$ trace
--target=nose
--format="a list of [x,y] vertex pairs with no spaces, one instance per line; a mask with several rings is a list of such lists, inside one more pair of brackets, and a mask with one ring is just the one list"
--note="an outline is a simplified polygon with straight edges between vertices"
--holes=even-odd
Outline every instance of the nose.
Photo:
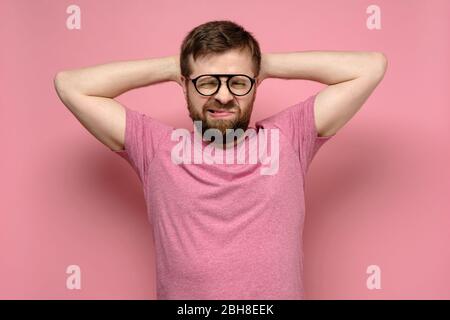
[[226,79],[224,80],[220,80],[222,81],[222,85],[221,85],[219,90],[215,95],[215,99],[219,101],[224,105],[231,101],[234,97],[230,91],[229,91],[226,83]]

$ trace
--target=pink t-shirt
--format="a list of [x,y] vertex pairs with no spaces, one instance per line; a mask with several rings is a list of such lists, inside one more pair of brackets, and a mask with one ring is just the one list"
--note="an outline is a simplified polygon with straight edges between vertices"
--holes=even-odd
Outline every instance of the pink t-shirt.
[[[173,148],[180,145],[180,139],[171,140],[174,128],[146,115],[126,107],[126,129],[124,150],[118,151],[111,150],[127,160],[136,172],[143,186],[149,221],[153,229],[155,244],[157,299],[304,299],[302,238],[305,214],[304,183],[308,166],[321,145],[335,135],[319,138],[314,123],[314,94],[307,99],[289,107],[274,115],[255,123],[254,130],[279,128],[279,155],[276,173],[262,175],[261,168],[269,166],[261,162],[249,163],[249,140],[256,139],[256,135],[248,137],[239,146],[246,146],[245,163],[194,163],[193,156],[191,163],[174,163],[172,155]],[[268,150],[272,150],[272,142],[267,134]],[[193,146],[194,129],[189,132]],[[226,150],[223,154],[234,152],[235,147]],[[202,146],[206,147],[206,142],[199,140]]]

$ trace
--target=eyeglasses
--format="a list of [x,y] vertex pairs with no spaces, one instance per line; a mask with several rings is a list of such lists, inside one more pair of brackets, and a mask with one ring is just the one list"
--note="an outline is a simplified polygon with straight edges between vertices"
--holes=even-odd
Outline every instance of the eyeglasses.
[[220,77],[227,77],[226,83],[229,90],[232,94],[238,96],[242,96],[248,94],[251,90],[256,80],[244,74],[206,74],[198,76],[194,79],[188,78],[193,82],[194,86],[199,94],[206,96],[210,96],[215,94],[219,91],[222,84]]

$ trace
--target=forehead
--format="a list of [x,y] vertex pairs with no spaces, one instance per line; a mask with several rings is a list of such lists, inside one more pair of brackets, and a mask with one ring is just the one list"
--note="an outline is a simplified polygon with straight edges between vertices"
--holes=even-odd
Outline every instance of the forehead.
[[195,61],[193,60],[192,55],[189,58],[192,69],[192,78],[202,74],[225,73],[223,74],[241,73],[253,76],[252,66],[253,66],[251,54],[247,50],[241,51],[239,49],[235,49],[222,53],[213,53],[207,56],[200,57]]

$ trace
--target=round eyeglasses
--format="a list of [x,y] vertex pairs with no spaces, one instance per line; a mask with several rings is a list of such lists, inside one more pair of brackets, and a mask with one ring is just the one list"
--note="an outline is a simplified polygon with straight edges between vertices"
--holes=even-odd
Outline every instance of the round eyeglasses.
[[226,83],[229,90],[232,94],[238,96],[242,96],[248,94],[251,90],[256,80],[244,74],[207,74],[198,76],[194,79],[189,78],[193,83],[198,93],[204,96],[210,96],[215,94],[219,91],[222,84],[220,77],[227,77]]

